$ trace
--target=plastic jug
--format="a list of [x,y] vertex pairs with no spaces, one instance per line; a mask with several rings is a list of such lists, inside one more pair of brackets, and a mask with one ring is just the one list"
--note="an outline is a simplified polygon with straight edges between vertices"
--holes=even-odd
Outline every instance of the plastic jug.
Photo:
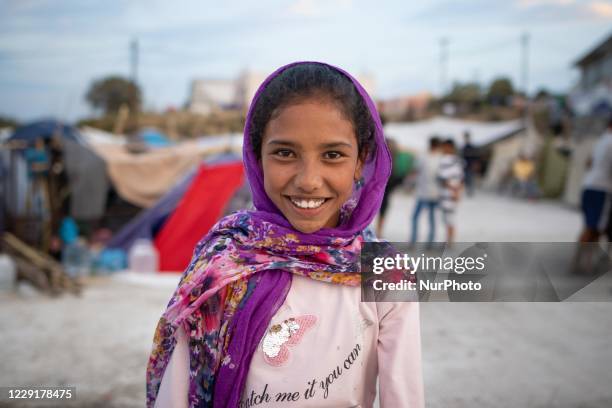
[[74,278],[87,276],[90,272],[91,262],[91,258],[89,250],[83,238],[80,238],[72,243],[65,246],[62,255],[62,263],[67,274]]
[[0,292],[7,292],[12,290],[15,288],[16,276],[16,267],[14,262],[9,256],[4,254],[0,254]]
[[156,249],[151,241],[147,239],[137,239],[129,250],[128,261],[128,266],[131,271],[139,273],[153,273],[158,271],[158,254]]

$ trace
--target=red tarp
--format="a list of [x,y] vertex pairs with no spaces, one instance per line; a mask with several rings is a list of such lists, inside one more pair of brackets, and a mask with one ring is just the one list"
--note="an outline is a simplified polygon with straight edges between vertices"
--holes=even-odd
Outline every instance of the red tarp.
[[239,162],[208,166],[201,165],[198,172],[189,188],[175,210],[155,238],[155,245],[159,254],[159,271],[183,272],[192,258],[194,248],[197,243],[220,218],[227,203],[243,183],[243,164]]

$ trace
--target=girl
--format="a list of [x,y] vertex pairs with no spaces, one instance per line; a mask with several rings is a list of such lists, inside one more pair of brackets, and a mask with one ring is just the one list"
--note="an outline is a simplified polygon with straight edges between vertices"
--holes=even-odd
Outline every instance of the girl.
[[418,303],[361,303],[359,262],[361,243],[369,238],[366,229],[377,213],[392,165],[375,105],[358,82],[343,70],[322,63],[304,62],[284,66],[265,79],[254,97],[245,124],[243,158],[256,210],[239,212],[221,219],[195,248],[194,256],[157,327],[147,373],[147,402],[149,407],[372,407],[375,397],[378,374],[381,407],[423,407]]

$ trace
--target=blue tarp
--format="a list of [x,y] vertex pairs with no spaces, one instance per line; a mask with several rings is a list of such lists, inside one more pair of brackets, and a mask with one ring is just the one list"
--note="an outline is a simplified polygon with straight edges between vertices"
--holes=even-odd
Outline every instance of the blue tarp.
[[138,136],[146,145],[154,148],[170,146],[172,143],[164,134],[155,129],[151,128],[148,128],[141,131]]
[[33,145],[38,138],[46,139],[50,139],[56,134],[79,143],[81,143],[82,140],[77,128],[74,127],[53,119],[45,119],[22,126],[18,127],[8,139],[9,140],[23,140]]

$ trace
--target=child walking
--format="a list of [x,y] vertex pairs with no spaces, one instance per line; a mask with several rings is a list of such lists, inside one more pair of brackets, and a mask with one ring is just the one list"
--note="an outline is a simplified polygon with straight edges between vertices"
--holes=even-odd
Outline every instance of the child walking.
[[194,255],[157,326],[147,372],[147,406],[152,407],[372,407],[376,394],[376,383],[379,378],[381,407],[423,407],[418,303],[361,303],[359,260],[362,242],[374,238],[365,231],[379,208],[392,165],[374,104],[358,82],[342,70],[323,63],[303,62],[283,66],[267,78],[254,96],[245,124],[243,158],[255,209],[236,213],[220,220],[195,248]]
[[440,161],[437,176],[441,185],[440,204],[442,211],[444,223],[446,227],[447,233],[446,243],[450,245],[454,243],[455,235],[456,213],[457,206],[463,189],[464,175],[464,165],[461,158],[458,157],[455,145],[453,139],[448,139],[442,142],[442,150],[443,154]]

